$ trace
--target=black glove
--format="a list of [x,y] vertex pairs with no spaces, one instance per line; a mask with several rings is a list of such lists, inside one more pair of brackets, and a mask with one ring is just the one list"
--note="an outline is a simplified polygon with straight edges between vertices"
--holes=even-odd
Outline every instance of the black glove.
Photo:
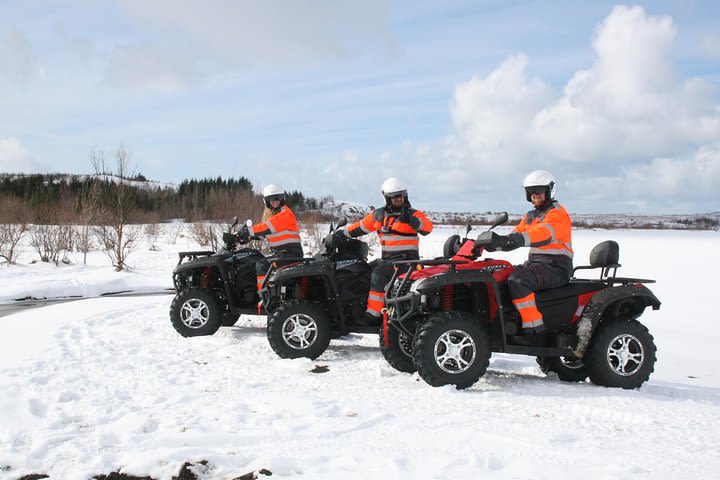
[[348,240],[348,238],[345,233],[345,230],[342,230],[338,229],[333,232],[333,244],[336,246]]
[[522,237],[516,234],[504,235],[499,235],[494,232],[491,232],[491,240],[489,244],[484,248],[489,251],[510,251],[515,249],[519,247],[519,241],[517,241],[522,239]]
[[475,245],[482,247],[489,252],[496,252],[501,249],[504,252],[508,252],[521,246],[522,240],[522,236],[513,232],[509,235],[499,235],[494,232],[483,232],[475,241]]
[[243,226],[240,230],[237,235],[238,240],[241,242],[246,242],[250,239],[250,235],[248,226],[247,225],[243,225]]
[[233,234],[228,232],[224,232],[223,235],[222,240],[223,238],[223,243],[230,245],[235,243],[237,239],[236,235]]
[[418,230],[421,225],[420,219],[411,214],[408,208],[403,208],[399,216],[398,215],[397,221],[410,225],[413,229]]

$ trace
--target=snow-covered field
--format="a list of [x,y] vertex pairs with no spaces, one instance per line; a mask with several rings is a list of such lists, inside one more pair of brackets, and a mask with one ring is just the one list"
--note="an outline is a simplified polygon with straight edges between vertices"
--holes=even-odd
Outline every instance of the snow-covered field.
[[[636,392],[581,384],[566,384],[541,373],[531,357],[494,355],[488,372],[475,386],[463,391],[431,387],[414,376],[400,373],[387,366],[378,351],[376,335],[354,335],[332,342],[328,351],[315,361],[277,359],[265,339],[264,317],[246,317],[212,337],[185,339],[172,330],[168,316],[170,294],[131,298],[96,298],[38,308],[0,318],[0,479],[14,479],[28,473],[45,473],[53,479],[86,479],[115,471],[170,480],[184,462],[209,461],[200,479],[230,479],[264,467],[280,478],[337,479],[454,478],[541,479],[574,478],[701,479],[716,478],[720,467],[720,373],[713,360],[719,341],[715,275],[720,269],[720,231],[593,231],[581,230],[574,233],[575,265],[585,264],[591,247],[602,240],[615,239],[621,244],[621,275],[657,279],[650,287],[664,304],[659,311],[647,311],[641,318],[656,338],[659,360],[649,382]],[[177,260],[176,251],[198,248],[186,237],[160,243],[158,253],[143,249],[130,257],[131,273],[115,273],[101,254],[92,254],[88,266],[29,264],[33,254],[25,250],[17,266],[0,267],[0,302],[26,297],[91,296],[122,290],[156,291],[171,286],[170,273]],[[441,228],[421,241],[423,257],[439,256],[444,239],[457,229]],[[492,254],[519,262],[528,253],[521,251]],[[328,366],[327,373],[313,373],[316,365]]]

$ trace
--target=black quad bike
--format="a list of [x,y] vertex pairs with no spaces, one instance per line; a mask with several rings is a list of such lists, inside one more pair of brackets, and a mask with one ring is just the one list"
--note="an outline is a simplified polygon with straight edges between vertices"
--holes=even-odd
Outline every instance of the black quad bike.
[[[255,267],[257,262],[265,256],[258,250],[251,248],[236,249],[236,245],[232,243],[220,248],[217,252],[209,251],[188,251],[179,253],[179,262],[173,272],[173,281],[176,293],[170,308],[170,318],[173,326],[179,334],[185,337],[212,335],[222,326],[233,326],[241,314],[258,314],[259,296],[257,290],[256,272]],[[235,233],[238,218],[234,218],[229,233]]]
[[[365,312],[370,283],[371,269],[367,262],[368,248],[366,243],[357,239],[345,239],[333,237],[333,226],[325,239],[320,252],[313,257],[283,266],[279,266],[267,276],[261,292],[261,297],[266,310],[272,312],[268,317],[266,333],[271,347],[281,358],[316,358],[326,350],[331,339],[350,332],[367,333],[378,333],[381,324],[364,325],[359,322]],[[338,228],[347,223],[343,218],[338,224]]]
[[[431,386],[452,384],[459,388],[470,387],[486,372],[492,351],[535,356],[543,372],[555,372],[561,381],[582,382],[588,378],[597,385],[632,389],[640,387],[652,373],[656,359],[656,348],[652,335],[637,319],[648,306],[657,311],[661,303],[645,285],[653,280],[616,277],[620,248],[615,241],[600,242],[590,253],[590,266],[575,267],[570,283],[563,287],[536,292],[537,307],[543,315],[546,332],[519,336],[520,316],[512,304],[506,281],[515,268],[506,260],[478,259],[492,238],[489,229],[474,240],[453,235],[445,242],[443,259],[401,262],[416,267],[406,275],[394,275],[386,290],[387,309],[380,338],[381,352],[390,365],[403,372],[416,372]],[[601,269],[597,280],[574,278],[575,270]],[[490,229],[507,221],[507,213],[499,215]]]

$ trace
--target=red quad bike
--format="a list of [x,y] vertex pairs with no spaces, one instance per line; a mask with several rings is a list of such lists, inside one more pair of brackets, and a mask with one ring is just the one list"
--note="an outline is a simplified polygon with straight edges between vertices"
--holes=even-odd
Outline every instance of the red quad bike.
[[[459,388],[471,387],[486,371],[492,351],[535,356],[543,372],[555,372],[561,381],[582,382],[588,378],[597,385],[630,389],[639,388],[652,373],[656,359],[656,347],[651,334],[637,319],[648,306],[657,311],[661,303],[645,285],[653,280],[616,277],[620,248],[615,241],[600,242],[590,253],[590,266],[575,267],[570,283],[563,287],[535,292],[537,305],[543,315],[546,332],[519,336],[520,316],[512,304],[506,281],[515,268],[509,262],[480,257],[491,236],[491,229],[507,221],[507,213],[501,213],[489,229],[474,240],[453,235],[445,241],[443,259],[396,262],[416,266],[409,274],[400,275],[396,272],[386,289],[386,312],[380,338],[381,352],[390,365],[403,372],[416,372],[432,387],[452,384]],[[597,280],[574,278],[575,272],[581,269],[601,269]],[[468,222],[466,236],[471,229]]]

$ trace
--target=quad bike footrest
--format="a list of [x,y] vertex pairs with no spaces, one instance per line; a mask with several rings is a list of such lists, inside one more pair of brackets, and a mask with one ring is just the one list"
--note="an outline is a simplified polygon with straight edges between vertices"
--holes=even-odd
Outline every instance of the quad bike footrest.
[[574,348],[577,343],[577,335],[548,335],[544,333],[536,334],[514,335],[508,336],[508,346],[513,345],[535,347],[557,348],[562,349]]

